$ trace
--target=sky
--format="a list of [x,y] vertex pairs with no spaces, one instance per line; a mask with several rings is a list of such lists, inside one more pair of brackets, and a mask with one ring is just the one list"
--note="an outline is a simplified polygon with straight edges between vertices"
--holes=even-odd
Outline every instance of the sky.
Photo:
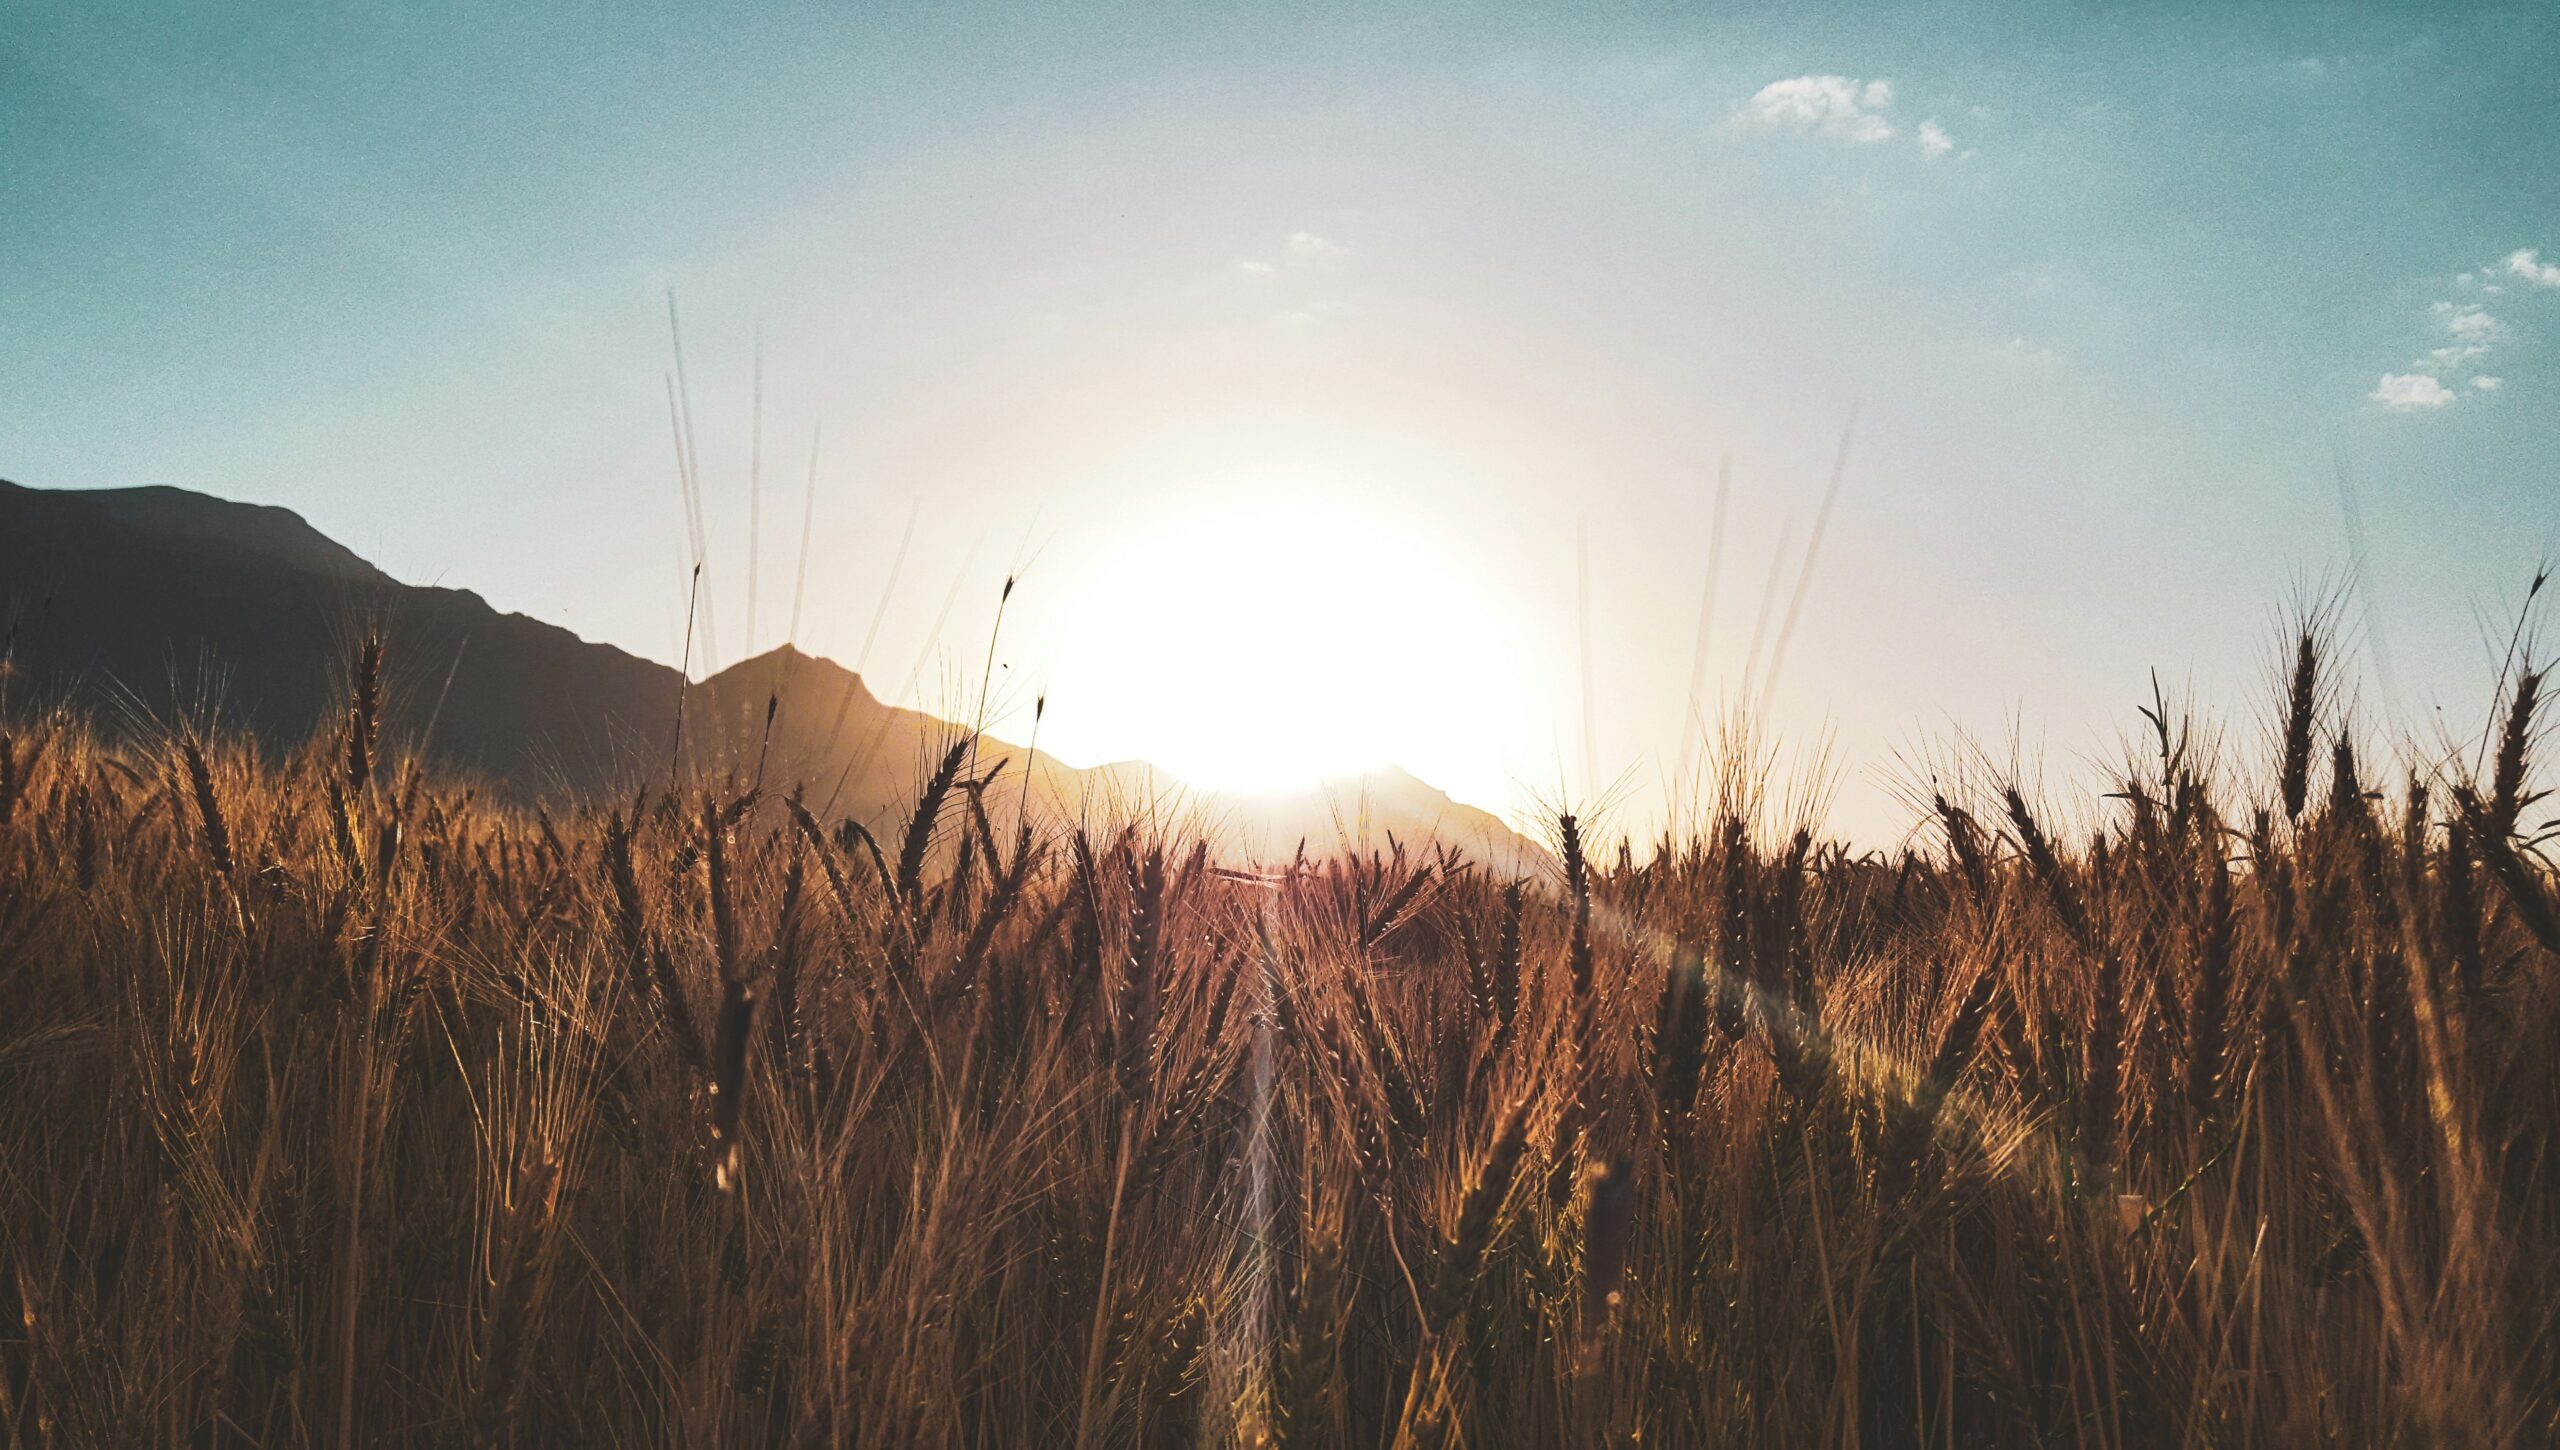
[[[1889,841],[1906,822],[1895,794],[1960,734],[2056,784],[2111,758],[2159,678],[2253,744],[2285,605],[2352,579],[2353,707],[2376,734],[2473,729],[2526,584],[2559,546],[2560,13],[2547,6],[869,6],[59,6],[36,0],[0,21],[0,477],[47,488],[166,484],[290,508],[407,581],[449,585],[697,673],[790,640],[860,668],[886,698],[993,722],[1079,764],[1134,756],[1237,788],[1386,760],[1515,818],[1564,800],[1643,832],[1679,793],[1703,614],[1706,710],[1755,701],[1792,760],[1828,759],[1834,828]],[[670,421],[671,295],[680,318],[707,591],[687,650],[692,531]]]

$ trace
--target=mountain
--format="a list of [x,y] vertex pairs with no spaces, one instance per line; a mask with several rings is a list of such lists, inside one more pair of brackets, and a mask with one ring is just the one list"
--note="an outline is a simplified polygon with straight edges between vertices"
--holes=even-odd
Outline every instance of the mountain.
[[[924,773],[963,731],[951,722],[879,701],[853,671],[784,646],[686,686],[677,671],[519,614],[500,613],[471,591],[402,584],[282,508],[240,504],[166,487],[55,492],[0,482],[0,627],[7,631],[0,709],[87,691],[156,719],[212,713],[281,752],[333,726],[356,642],[371,628],[385,638],[389,738],[523,800],[588,801],[660,780],[679,762],[690,777],[761,778],[770,789],[803,788],[811,804],[879,826],[905,809]],[[1192,789],[1142,762],[1079,769],[989,736],[977,742],[976,771],[1005,766],[993,799],[1026,789],[1043,810],[1105,821],[1143,812],[1214,834],[1234,857],[1270,860],[1353,842],[1442,842],[1494,863],[1527,870],[1545,855],[1496,819],[1394,769],[1276,796],[1228,797]]]

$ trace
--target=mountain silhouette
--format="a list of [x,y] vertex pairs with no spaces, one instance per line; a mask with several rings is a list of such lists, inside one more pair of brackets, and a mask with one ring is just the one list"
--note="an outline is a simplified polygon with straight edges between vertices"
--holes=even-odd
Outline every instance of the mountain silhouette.
[[[784,646],[687,685],[676,670],[520,614],[501,613],[471,591],[401,583],[283,508],[236,503],[168,487],[46,491],[0,481],[0,710],[18,714],[61,700],[101,702],[140,721],[216,720],[282,754],[336,729],[358,640],[377,631],[386,643],[386,738],[525,802],[593,802],[681,776],[800,790],[813,808],[878,827],[905,810],[924,774],[966,731],[950,721],[881,702],[853,671]],[[992,737],[979,738],[972,769],[981,776],[1002,767],[988,799],[999,808],[1024,798],[1036,812],[1109,823],[1142,812],[1212,834],[1234,858],[1273,860],[1350,845],[1443,843],[1509,869],[1532,869],[1545,854],[1494,817],[1393,768],[1271,796],[1225,796],[1193,789],[1141,761],[1077,768]]]

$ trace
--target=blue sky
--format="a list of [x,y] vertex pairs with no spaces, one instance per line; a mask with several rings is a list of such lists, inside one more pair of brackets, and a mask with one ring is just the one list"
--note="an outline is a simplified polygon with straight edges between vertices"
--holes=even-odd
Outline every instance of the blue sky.
[[[1835,740],[1844,824],[1879,830],[1895,757],[1962,726],[2069,769],[2116,738],[2155,669],[2248,724],[2286,592],[2344,569],[2340,460],[2362,506],[2372,610],[2394,678],[2364,682],[2366,716],[2471,721],[2486,705],[2481,638],[2559,541],[2560,164],[2552,161],[2560,12],[2538,7],[2132,6],[1165,8],[789,7],[108,8],[35,5],[0,26],[0,476],[49,487],[167,483],[288,506],[408,579],[450,583],[662,659],[680,654],[687,549],[666,416],[666,290],[682,299],[715,587],[714,662],[745,653],[750,361],[762,325],[767,428],[757,648],[781,642],[810,428],[824,427],[804,644],[856,655],[911,508],[915,543],[865,669],[892,696],[946,708],[970,685],[1005,571],[1027,565],[1005,638],[1008,709],[1049,688],[1058,748],[1097,756],[1174,750],[1108,708],[1080,712],[1075,645],[1103,579],[1146,575],[1128,542],[1169,508],[1302,490],[1386,549],[1445,554],[1428,576],[1514,664],[1486,739],[1453,751],[1450,719],[1378,700],[1379,750],[1497,806],[1622,778],[1630,820],[1650,811],[1678,742],[1719,458],[1736,470],[1710,678],[1734,687],[1780,538],[1801,550],[1852,403],[1861,422],[1771,712],[1786,733]],[[1590,537],[1595,740],[1583,748],[1573,533]],[[1324,585],[1360,598],[1376,571],[1342,570]]]

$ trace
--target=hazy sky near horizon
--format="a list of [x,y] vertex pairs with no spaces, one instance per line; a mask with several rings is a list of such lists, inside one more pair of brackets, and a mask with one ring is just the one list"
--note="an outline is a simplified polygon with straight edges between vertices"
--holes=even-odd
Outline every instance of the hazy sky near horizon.
[[[801,642],[927,709],[969,707],[1006,573],[1021,571],[998,644],[997,724],[1018,737],[1045,690],[1044,748],[1218,772],[1267,745],[1381,756],[1498,809],[1618,781],[1630,825],[1655,812],[1680,741],[1721,458],[1734,474],[1707,656],[1710,694],[1732,695],[1757,635],[1768,658],[1853,404],[1859,423],[1770,708],[1782,736],[1834,740],[1843,827],[1888,835],[1895,764],[1963,727],[2067,774],[2134,725],[2153,670],[2217,708],[2249,746],[2281,604],[2347,570],[2342,467],[2366,538],[2362,717],[2467,730],[2488,709],[2489,645],[2560,538],[2560,11],[2550,6],[1898,5],[1845,7],[795,6],[100,7],[34,3],[0,23],[0,476],[43,487],[168,484],[289,507],[406,580],[449,584],[670,663],[681,657],[689,548],[667,417],[668,289],[681,303],[714,607],[696,662],[725,663],[785,639],[812,427],[822,429]],[[750,391],[758,327],[765,361],[754,633],[748,633]],[[1574,552],[1590,555],[1590,742]],[[911,517],[913,539],[867,658],[863,646]]]

